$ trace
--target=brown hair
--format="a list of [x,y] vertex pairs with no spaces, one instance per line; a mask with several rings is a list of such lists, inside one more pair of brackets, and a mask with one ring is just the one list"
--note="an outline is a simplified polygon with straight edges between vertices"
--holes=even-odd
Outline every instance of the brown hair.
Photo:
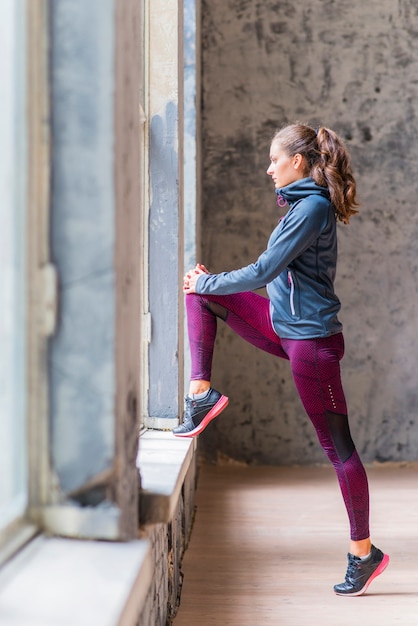
[[357,213],[356,184],[351,168],[351,162],[349,153],[342,139],[333,131],[324,127],[316,129],[302,123],[296,123],[284,127],[275,134],[272,143],[278,142],[290,157],[300,153],[304,158],[307,165],[307,174],[320,186],[327,187],[338,219],[347,224],[351,216]]

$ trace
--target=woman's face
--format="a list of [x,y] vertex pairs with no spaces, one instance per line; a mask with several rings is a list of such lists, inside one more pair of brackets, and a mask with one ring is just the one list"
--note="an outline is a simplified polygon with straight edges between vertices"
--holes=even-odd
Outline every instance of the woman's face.
[[270,155],[270,165],[266,173],[271,176],[277,190],[278,189],[284,187],[304,177],[303,157],[299,154],[289,157],[285,151],[283,150],[278,142],[274,142],[271,144]]

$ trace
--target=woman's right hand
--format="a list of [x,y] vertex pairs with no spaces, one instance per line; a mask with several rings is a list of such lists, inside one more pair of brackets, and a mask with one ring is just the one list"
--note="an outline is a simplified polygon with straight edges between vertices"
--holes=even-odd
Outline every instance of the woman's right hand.
[[186,294],[195,293],[195,289],[197,281],[200,275],[204,274],[208,274],[210,273],[204,265],[198,263],[194,268],[189,270],[185,275],[183,281],[183,292]]

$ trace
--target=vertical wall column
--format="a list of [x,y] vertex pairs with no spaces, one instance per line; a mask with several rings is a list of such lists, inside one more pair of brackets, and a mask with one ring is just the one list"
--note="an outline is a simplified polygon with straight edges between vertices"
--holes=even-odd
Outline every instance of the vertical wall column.
[[173,420],[179,417],[179,399],[183,392],[183,299],[179,289],[183,266],[183,202],[181,189],[183,154],[183,3],[178,0],[153,0],[149,5],[149,74],[150,190],[149,239],[149,305],[151,313],[151,333],[149,349],[149,416],[145,420],[146,425],[158,428],[173,426]]
[[[42,511],[45,527],[59,534],[112,539],[137,537],[139,479],[136,466],[140,372],[140,284],[141,250],[140,135],[139,94],[142,77],[141,50],[142,8],[140,3],[126,3],[121,0],[57,0],[51,4],[51,88],[52,136],[51,251],[59,278],[58,301],[58,325],[49,345],[49,383],[52,474],[55,478],[55,489],[50,498],[55,506]],[[67,515],[71,503],[72,515]]]
[[138,447],[137,439],[139,408],[141,404],[141,313],[142,308],[141,289],[142,266],[144,261],[140,244],[143,240],[142,225],[143,200],[142,187],[143,153],[142,149],[143,127],[138,101],[143,82],[143,3],[115,0],[115,138],[114,154],[115,192],[115,286],[116,308],[115,359],[115,408],[116,418],[114,472],[115,501],[122,512],[119,525],[121,536],[131,538],[136,536],[138,520],[139,477],[136,465]]
[[[199,28],[200,0],[184,0],[184,269],[187,270],[195,265],[196,261],[200,259],[197,247],[199,224],[200,190],[200,153],[199,149],[200,139],[200,118],[199,114],[200,94],[200,32]],[[185,350],[184,361],[184,371],[189,373],[191,368],[190,357],[190,352],[187,345]],[[189,383],[187,373],[185,379],[185,394]]]
[[51,247],[52,260],[57,268],[59,280],[59,312],[57,328],[50,342],[49,359],[52,465],[60,489],[64,494],[77,490],[94,476],[109,471],[114,450],[115,344],[115,273],[114,260],[115,238],[114,119],[114,0],[73,1],[58,0],[51,4],[51,90],[52,136]]

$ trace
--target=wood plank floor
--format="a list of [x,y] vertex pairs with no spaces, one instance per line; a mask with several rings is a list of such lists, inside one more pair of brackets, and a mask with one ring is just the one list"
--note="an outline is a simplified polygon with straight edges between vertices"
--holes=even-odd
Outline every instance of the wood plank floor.
[[371,496],[372,541],[391,556],[391,561],[386,571],[371,584],[366,595],[356,598],[336,597],[331,587],[344,579],[348,546],[348,524],[334,473],[331,467],[297,468],[226,466],[201,466],[199,474],[196,515],[191,540],[183,562],[184,581],[180,607],[173,626],[418,626],[418,465],[385,465],[368,468]]

